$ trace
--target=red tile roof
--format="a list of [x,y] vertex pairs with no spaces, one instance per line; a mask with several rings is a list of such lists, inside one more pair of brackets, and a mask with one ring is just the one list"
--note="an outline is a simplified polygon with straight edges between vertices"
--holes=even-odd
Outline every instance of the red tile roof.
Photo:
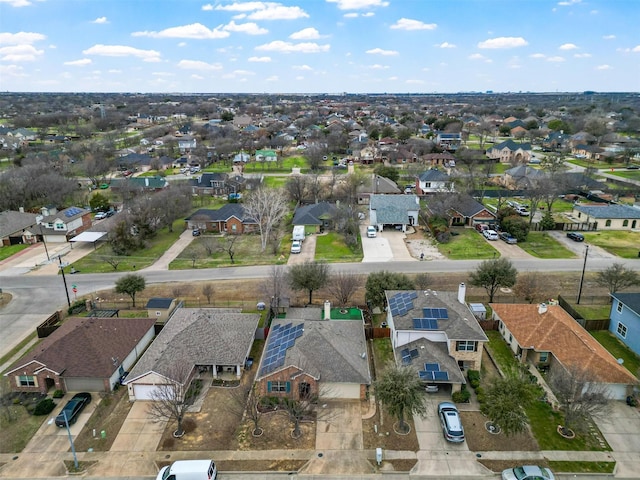
[[585,371],[595,376],[598,381],[605,383],[630,384],[637,381],[633,375],[625,368],[617,363],[616,359],[561,307],[552,305],[548,306],[546,313],[539,313],[538,305],[524,304],[490,304],[493,310],[523,349],[532,348],[537,351],[549,351],[567,368],[576,367],[581,371]]

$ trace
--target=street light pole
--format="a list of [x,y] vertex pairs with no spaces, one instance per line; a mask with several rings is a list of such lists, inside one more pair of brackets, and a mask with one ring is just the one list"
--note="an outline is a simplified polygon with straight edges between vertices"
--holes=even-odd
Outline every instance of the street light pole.
[[70,299],[65,275],[64,270],[64,268],[62,264],[62,259],[60,255],[59,258],[59,263],[60,263],[59,267],[61,271],[63,281],[65,289],[66,296],[69,308],[70,307],[71,307]]
[[587,260],[588,252],[589,245],[586,245],[583,267],[581,277],[577,299],[576,303],[579,304],[581,299],[582,290],[583,286]]
[[67,415],[65,410],[62,411],[63,415],[68,436],[74,460],[74,464],[76,471],[78,468],[78,461],[76,453],[75,447],[72,436],[70,431],[70,427],[68,421]]

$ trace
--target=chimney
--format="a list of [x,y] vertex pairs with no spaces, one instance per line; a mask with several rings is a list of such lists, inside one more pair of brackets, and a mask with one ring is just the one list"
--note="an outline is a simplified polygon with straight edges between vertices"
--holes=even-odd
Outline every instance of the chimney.
[[20,206],[22,207],[19,207],[19,211],[20,213],[24,213],[24,207]]
[[330,310],[331,308],[330,301],[326,300],[325,299],[324,306],[324,320],[330,320]]
[[547,303],[542,303],[538,305],[538,313],[541,315],[547,312],[548,308],[546,304]]
[[460,283],[458,291],[458,300],[460,303],[464,305],[465,303],[466,291],[466,287],[465,283]]

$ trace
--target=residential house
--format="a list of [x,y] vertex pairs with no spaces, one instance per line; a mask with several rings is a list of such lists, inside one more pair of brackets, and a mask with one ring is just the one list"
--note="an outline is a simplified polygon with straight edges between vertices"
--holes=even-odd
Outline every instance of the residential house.
[[592,145],[596,144],[597,140],[595,136],[586,132],[582,131],[575,134],[571,135],[569,142],[569,146],[574,147],[581,144]]
[[197,139],[194,137],[185,137],[178,139],[177,145],[181,154],[188,154],[195,150],[197,146]]
[[390,331],[391,341],[397,363],[409,366],[415,370],[420,379],[428,385],[433,385],[450,387],[452,392],[460,390],[465,381],[462,371],[467,369],[480,370],[484,345],[489,340],[465,302],[466,286],[460,283],[458,292],[451,292],[427,290],[423,291],[385,291],[386,300],[388,305],[386,318]]
[[395,182],[390,179],[372,173],[367,180],[357,187],[358,203],[360,205],[369,205],[371,195],[376,194],[388,194],[393,195],[403,193]]
[[462,134],[459,132],[444,132],[440,131],[436,133],[435,142],[438,147],[444,150],[449,151],[456,151],[459,147],[461,143],[462,139]]
[[204,173],[189,180],[192,191],[193,194],[200,195],[229,195],[229,184],[228,186],[229,175],[225,173]]
[[177,307],[177,299],[173,298],[168,298],[154,297],[149,299],[145,307],[147,310],[148,317],[155,319],[156,323],[165,323]]
[[596,145],[588,144],[577,144],[571,148],[571,153],[578,158],[582,158],[592,160],[597,160],[599,156],[606,151],[600,147]]
[[516,143],[513,139],[509,139],[491,147],[487,152],[488,159],[498,160],[502,163],[519,164],[525,164],[529,162],[531,158],[531,145],[528,143]]
[[34,228],[34,232],[41,236],[46,243],[59,243],[64,242],[88,229],[92,226],[91,211],[83,208],[73,206],[65,209],[59,212],[54,208],[43,207],[41,210],[42,214],[42,218],[39,223],[37,232]]
[[154,176],[152,177],[137,177],[119,178],[111,180],[111,185],[112,190],[126,190],[159,191],[169,187],[169,183],[164,176]]
[[465,194],[457,194],[453,197],[449,194],[443,194],[437,193],[429,197],[428,207],[431,212],[435,214],[436,207],[443,206],[442,211],[446,211],[451,226],[464,226],[473,227],[478,223],[484,224],[491,223],[496,221],[496,215],[482,204],[469,195]]
[[568,144],[570,137],[569,135],[562,132],[555,131],[549,133],[542,141],[542,145],[543,151],[554,151],[565,148]]
[[255,159],[256,157],[256,162],[277,162],[277,153],[273,150],[256,150]]
[[285,318],[276,318],[273,322],[267,338],[256,379],[259,395],[303,399],[316,396],[322,399],[336,398],[366,400],[371,383],[371,375],[362,318],[347,320],[334,320],[331,314],[327,317],[325,305],[325,315],[320,308],[289,309]]
[[334,219],[338,210],[334,203],[326,202],[320,202],[314,204],[301,206],[297,207],[294,214],[293,223],[294,226],[301,225],[306,226],[315,227],[316,232],[321,232],[328,228],[332,228]]
[[11,366],[5,374],[10,380],[12,391],[46,393],[51,390],[74,391],[108,392],[114,389],[123,374],[129,370],[154,338],[154,318],[117,318],[83,317],[81,318],[69,318],[57,329]]
[[240,152],[233,157],[233,163],[241,163],[245,164],[249,162],[250,160],[250,156],[249,154],[244,152]]
[[374,194],[370,196],[369,210],[370,224],[377,227],[379,231],[383,230],[385,226],[394,228],[398,227],[405,233],[408,226],[418,225],[418,215],[420,207],[419,198],[415,195],[410,194],[400,195]]
[[257,222],[246,214],[243,204],[233,203],[229,203],[216,210],[208,209],[200,209],[190,216],[185,219],[187,228],[192,229],[197,228],[208,232],[221,233],[240,234],[256,232],[258,228]]
[[416,195],[424,195],[439,192],[450,192],[454,190],[454,186],[449,175],[436,169],[430,169],[420,174],[416,179]]
[[541,170],[525,165],[519,165],[505,171],[504,175],[501,178],[501,182],[503,186],[511,190],[526,190],[535,187],[540,182],[546,178],[545,172]]
[[439,166],[449,167],[451,164],[455,165],[456,157],[449,152],[445,152],[439,153],[433,153],[425,154],[422,158],[425,164],[436,167]]
[[22,244],[33,244],[37,242],[37,237],[34,230],[39,219],[38,215],[21,211],[5,211],[0,213],[0,240],[3,246]]
[[130,372],[125,382],[130,401],[141,400],[153,400],[154,393],[158,392],[158,385],[179,384],[185,392],[196,375],[207,375],[216,378],[226,374],[234,378],[240,378],[249,356],[260,317],[258,314],[245,314],[229,309],[197,308],[178,308],[166,323],[164,327]]
[[640,355],[640,293],[616,293],[611,294],[613,300],[609,316],[610,320],[609,327],[609,331],[637,355]]
[[515,356],[521,363],[549,369],[549,375],[569,371],[581,376],[588,376],[591,381],[602,385],[613,399],[625,399],[630,393],[637,380],[628,370],[617,362],[616,358],[612,355],[559,305],[533,304],[495,304],[490,305],[493,311],[493,319],[499,321],[499,331]]
[[640,229],[640,208],[617,204],[591,204],[589,205],[577,204],[573,206],[572,216],[576,218],[581,222],[595,222],[597,230],[633,230]]

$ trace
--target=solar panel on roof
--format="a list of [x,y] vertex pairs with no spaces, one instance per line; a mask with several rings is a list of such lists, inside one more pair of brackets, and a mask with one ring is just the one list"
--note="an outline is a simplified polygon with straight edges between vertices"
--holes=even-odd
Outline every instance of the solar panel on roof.
[[425,370],[428,371],[438,371],[440,370],[439,365],[438,363],[425,363]]
[[268,337],[260,374],[268,373],[284,365],[285,358],[287,350],[295,344],[295,339],[300,337],[303,333],[303,323],[299,324],[294,327],[291,322],[285,325],[277,325],[272,328]]
[[448,372],[444,371],[436,371],[431,373],[433,373],[434,380],[446,381],[449,379],[448,374]]

